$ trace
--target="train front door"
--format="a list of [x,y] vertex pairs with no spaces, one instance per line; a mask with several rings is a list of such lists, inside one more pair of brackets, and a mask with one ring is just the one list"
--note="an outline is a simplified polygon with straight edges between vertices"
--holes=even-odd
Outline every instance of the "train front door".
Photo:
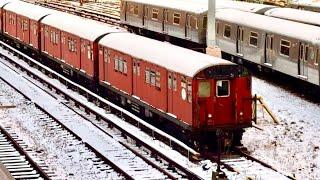
[[220,125],[233,124],[234,122],[234,107],[235,107],[233,99],[234,94],[231,90],[232,82],[231,80],[217,80],[215,83],[215,104],[215,108],[214,106],[215,112],[215,119],[217,119],[215,123],[216,125]]
[[265,60],[264,64],[268,66],[272,66],[272,62],[273,50],[274,49],[273,46],[273,37],[274,39],[273,35],[267,34],[266,33],[265,44]]
[[300,43],[299,47],[299,51],[298,68],[298,75],[300,78],[307,79],[308,75],[308,66],[307,68],[308,54],[309,46],[307,44],[301,43]]

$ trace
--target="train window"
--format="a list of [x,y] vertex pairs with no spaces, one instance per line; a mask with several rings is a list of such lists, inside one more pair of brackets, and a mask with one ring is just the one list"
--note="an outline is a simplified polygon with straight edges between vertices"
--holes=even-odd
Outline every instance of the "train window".
[[156,76],[154,71],[150,71],[150,84],[153,86],[157,85],[156,84]]
[[187,81],[187,96],[188,102],[190,102],[191,104],[192,100],[192,86],[191,81]]
[[229,38],[230,38],[231,34],[231,26],[229,25],[225,25],[224,28],[224,37]]
[[134,10],[133,14],[138,15],[139,11],[138,10],[138,5],[134,5]]
[[168,88],[171,89],[172,89],[172,84],[173,86],[172,79],[172,78],[170,74],[168,76]]
[[152,19],[154,20],[158,20],[158,16],[159,10],[154,8],[152,10]]
[[201,98],[210,97],[211,87],[211,85],[209,81],[201,81],[203,82],[199,82],[198,91],[198,97],[203,97]]
[[156,86],[159,91],[160,89],[160,85],[161,87],[160,82],[160,72],[157,71],[156,74]]
[[290,52],[291,42],[286,40],[281,40],[280,45],[280,54],[287,56],[289,56]]
[[177,89],[177,81],[176,77],[173,77],[173,85],[172,86],[174,91],[178,90]]
[[180,25],[180,20],[181,14],[179,13],[173,13],[173,24],[176,25]]
[[59,40],[59,35],[56,31],[55,33],[55,44],[58,44]]
[[203,29],[206,29],[207,27],[207,16],[204,16],[203,19]]
[[91,47],[89,44],[87,47],[87,53],[88,59],[92,60],[92,54]]
[[140,65],[141,64],[137,63],[137,75],[140,76]]
[[314,64],[317,66],[318,66],[320,57],[320,51],[318,48],[317,51],[315,62]]
[[121,71],[125,74],[127,74],[127,62],[124,60],[122,60],[123,66],[123,71]]
[[149,84],[150,82],[150,72],[148,68],[147,68],[145,72],[145,82]]
[[28,29],[28,24],[27,20],[24,20],[22,21],[23,23],[22,27],[23,31],[27,31]]
[[182,75],[181,80],[181,94],[182,100],[187,100],[187,84],[186,77],[183,77]]
[[33,33],[35,35],[37,35],[37,24],[36,23],[34,24]]
[[219,34],[219,30],[220,24],[219,22],[216,22],[216,34],[218,35]]
[[221,80],[217,81],[216,85],[217,97],[225,97],[229,96],[229,81],[227,80]]
[[105,63],[109,61],[109,57],[108,50],[105,49],[104,52],[104,61]]
[[198,29],[198,21],[197,17],[192,17],[192,27],[195,27],[193,28]]
[[119,63],[118,56],[115,56],[114,59],[114,68],[117,72],[119,69]]
[[250,34],[249,44],[253,46],[257,47],[258,43],[258,33],[254,32],[251,31]]

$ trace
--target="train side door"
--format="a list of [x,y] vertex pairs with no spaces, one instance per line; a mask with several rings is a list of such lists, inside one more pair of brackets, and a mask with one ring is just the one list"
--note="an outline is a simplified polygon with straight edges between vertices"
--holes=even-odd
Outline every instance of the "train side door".
[[238,26],[237,31],[237,39],[236,43],[237,47],[237,53],[239,56],[243,56],[243,46],[244,32],[243,27]]
[[175,81],[174,83],[175,79],[176,81],[174,73],[170,72],[168,72],[167,82],[168,84],[168,91],[167,91],[168,93],[167,98],[168,96],[167,103],[168,103],[167,106],[168,112],[173,114],[173,92],[176,87],[174,87],[175,85],[174,86]]
[[140,68],[140,64],[141,62],[137,59],[133,59],[133,94],[138,97],[141,97],[141,90],[142,90],[141,88],[143,87],[140,80],[141,75]]
[[164,9],[163,12],[163,32],[164,34],[168,34],[169,26],[168,17],[169,19],[168,15],[169,17],[169,11],[166,9]]
[[148,26],[149,18],[148,20],[149,14],[149,10],[148,6],[144,5],[143,8],[143,25],[147,30]]
[[274,43],[273,38],[274,38],[273,35],[267,34],[266,33],[265,46],[265,60],[264,64],[268,66],[272,66],[272,59],[274,46],[273,45],[273,41]]
[[189,14],[187,14],[186,16],[186,20],[185,35],[186,39],[191,39],[191,29],[192,31],[191,26],[191,20],[192,16]]
[[307,44],[301,43],[300,43],[299,47],[299,51],[298,68],[298,76],[302,78],[307,79],[308,75],[308,66],[307,68],[308,54],[309,46]]

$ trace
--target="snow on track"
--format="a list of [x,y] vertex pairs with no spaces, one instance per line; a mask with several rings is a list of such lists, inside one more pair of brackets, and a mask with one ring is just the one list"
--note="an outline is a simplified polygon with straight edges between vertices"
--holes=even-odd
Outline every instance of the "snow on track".
[[107,135],[99,130],[90,123],[86,121],[83,121],[83,118],[74,112],[67,108],[53,97],[42,90],[38,88],[33,84],[21,77],[21,75],[4,66],[3,64],[0,64],[0,77],[4,78],[22,92],[36,104],[43,108],[48,112],[50,112],[52,116],[59,120],[70,129],[80,136],[83,142],[86,142],[92,146],[96,149],[102,154],[106,157],[110,159],[116,164],[123,169],[129,174],[133,177],[137,179],[145,179],[156,178],[161,179],[166,178],[162,173],[155,169],[149,166],[146,162],[139,158],[135,156],[135,154],[128,150],[123,146]]
[[253,92],[263,97],[265,101],[280,121],[280,125],[275,125],[268,123],[260,122],[259,127],[263,127],[263,132],[254,128],[248,128],[244,134],[242,142],[255,157],[265,162],[282,171],[294,173],[297,179],[320,179],[320,105],[308,101],[272,84],[260,79],[253,78]]

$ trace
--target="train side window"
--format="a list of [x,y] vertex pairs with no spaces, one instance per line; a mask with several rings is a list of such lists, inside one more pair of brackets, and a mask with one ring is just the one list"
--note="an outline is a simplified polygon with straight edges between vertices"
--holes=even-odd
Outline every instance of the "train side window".
[[218,82],[217,80],[216,87],[217,97],[228,97],[230,92],[229,91],[229,81],[227,80],[219,80]]
[[108,50],[105,49],[104,52],[104,61],[106,64],[109,60],[108,61],[109,57]]
[[191,104],[192,100],[192,85],[191,81],[187,81],[187,96],[188,102],[190,102]]
[[320,57],[320,51],[318,48],[317,51],[315,62],[314,64],[317,66],[318,66]]
[[224,37],[229,38],[230,38],[231,34],[231,26],[229,25],[225,25],[224,28]]
[[258,43],[258,33],[254,32],[251,31],[250,34],[249,44],[255,47],[257,47]]
[[280,45],[280,54],[284,55],[285,56],[289,56],[290,52],[291,42],[286,40],[281,40]]
[[204,98],[209,97],[210,97],[211,87],[211,85],[209,81],[201,81],[203,82],[199,82],[198,91],[198,97]]
[[150,84],[153,86],[157,85],[156,84],[156,75],[154,71],[150,71]]
[[159,9],[152,8],[152,20],[158,20],[158,17]]
[[219,31],[220,23],[218,22],[216,22],[216,34],[219,35]]
[[172,81],[172,77],[169,73],[168,78],[168,89],[172,89],[173,84]]
[[150,72],[148,68],[145,70],[145,81],[148,85],[150,82]]
[[173,86],[172,86],[174,91],[177,91],[177,81],[176,77],[173,77]]
[[134,15],[138,15],[139,14],[139,10],[138,5],[134,5],[134,9],[133,13]]
[[176,25],[180,25],[180,20],[181,14],[179,13],[173,13],[173,24]]
[[207,16],[204,16],[203,19],[203,29],[206,29],[207,27]]
[[119,61],[118,56],[115,56],[114,59],[114,68],[117,72],[119,69]]
[[160,72],[157,71],[156,74],[156,86],[159,91],[161,87],[160,83],[160,79],[161,75]]

